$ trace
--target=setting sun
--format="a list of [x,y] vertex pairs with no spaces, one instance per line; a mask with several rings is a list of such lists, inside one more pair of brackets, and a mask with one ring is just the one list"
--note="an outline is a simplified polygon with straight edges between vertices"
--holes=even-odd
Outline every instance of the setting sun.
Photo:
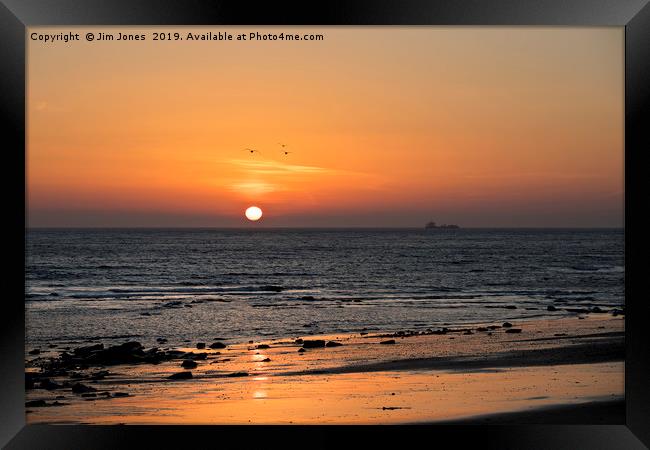
[[255,206],[250,206],[252,207],[247,208],[245,212],[245,216],[251,221],[255,221],[259,220],[262,216],[262,211],[259,207]]

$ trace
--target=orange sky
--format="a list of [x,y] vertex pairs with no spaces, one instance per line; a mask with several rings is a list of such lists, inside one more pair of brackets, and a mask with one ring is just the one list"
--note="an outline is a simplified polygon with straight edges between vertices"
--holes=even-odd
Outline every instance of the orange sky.
[[[149,33],[148,41],[47,43],[28,40],[28,222],[32,226],[247,226],[242,212],[253,203],[264,210],[263,226],[420,226],[429,220],[472,226],[621,226],[623,218],[623,28],[366,27],[242,27],[214,28],[38,27],[28,32],[74,32]],[[323,42],[151,41],[152,31],[209,32],[304,32],[324,34]],[[284,156],[277,142],[286,142],[293,153]],[[259,148],[260,154],[245,153],[244,147]]]

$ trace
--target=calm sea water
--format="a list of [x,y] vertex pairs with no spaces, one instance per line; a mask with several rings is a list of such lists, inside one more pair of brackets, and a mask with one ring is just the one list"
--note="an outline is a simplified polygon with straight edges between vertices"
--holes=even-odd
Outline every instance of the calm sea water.
[[171,345],[221,338],[237,341],[318,333],[418,329],[461,323],[472,323],[567,315],[567,311],[547,312],[547,306],[608,308],[624,304],[624,230],[516,230],[468,229],[437,231],[409,230],[170,230],[125,229],[121,230],[29,230],[26,234],[26,329],[28,342],[35,344],[136,339],[151,346],[157,337],[166,337]]

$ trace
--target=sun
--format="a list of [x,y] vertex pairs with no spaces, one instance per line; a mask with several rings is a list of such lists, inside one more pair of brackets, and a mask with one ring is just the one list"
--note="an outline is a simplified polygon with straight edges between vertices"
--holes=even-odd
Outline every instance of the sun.
[[262,211],[259,207],[255,206],[250,206],[250,207],[246,209],[245,214],[246,218],[252,221],[256,221],[260,219],[262,216]]

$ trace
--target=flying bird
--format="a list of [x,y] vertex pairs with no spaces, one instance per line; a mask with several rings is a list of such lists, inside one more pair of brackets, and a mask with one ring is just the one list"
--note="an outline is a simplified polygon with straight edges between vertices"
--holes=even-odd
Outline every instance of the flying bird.
[[248,148],[244,148],[246,149],[243,149],[243,151],[247,151],[251,153],[251,154],[255,153],[259,153],[262,154],[257,150]]
[[283,149],[283,151],[282,152],[285,156],[291,153],[293,153],[285,150],[284,149],[288,146],[287,144],[279,143],[277,144],[280,145]]

